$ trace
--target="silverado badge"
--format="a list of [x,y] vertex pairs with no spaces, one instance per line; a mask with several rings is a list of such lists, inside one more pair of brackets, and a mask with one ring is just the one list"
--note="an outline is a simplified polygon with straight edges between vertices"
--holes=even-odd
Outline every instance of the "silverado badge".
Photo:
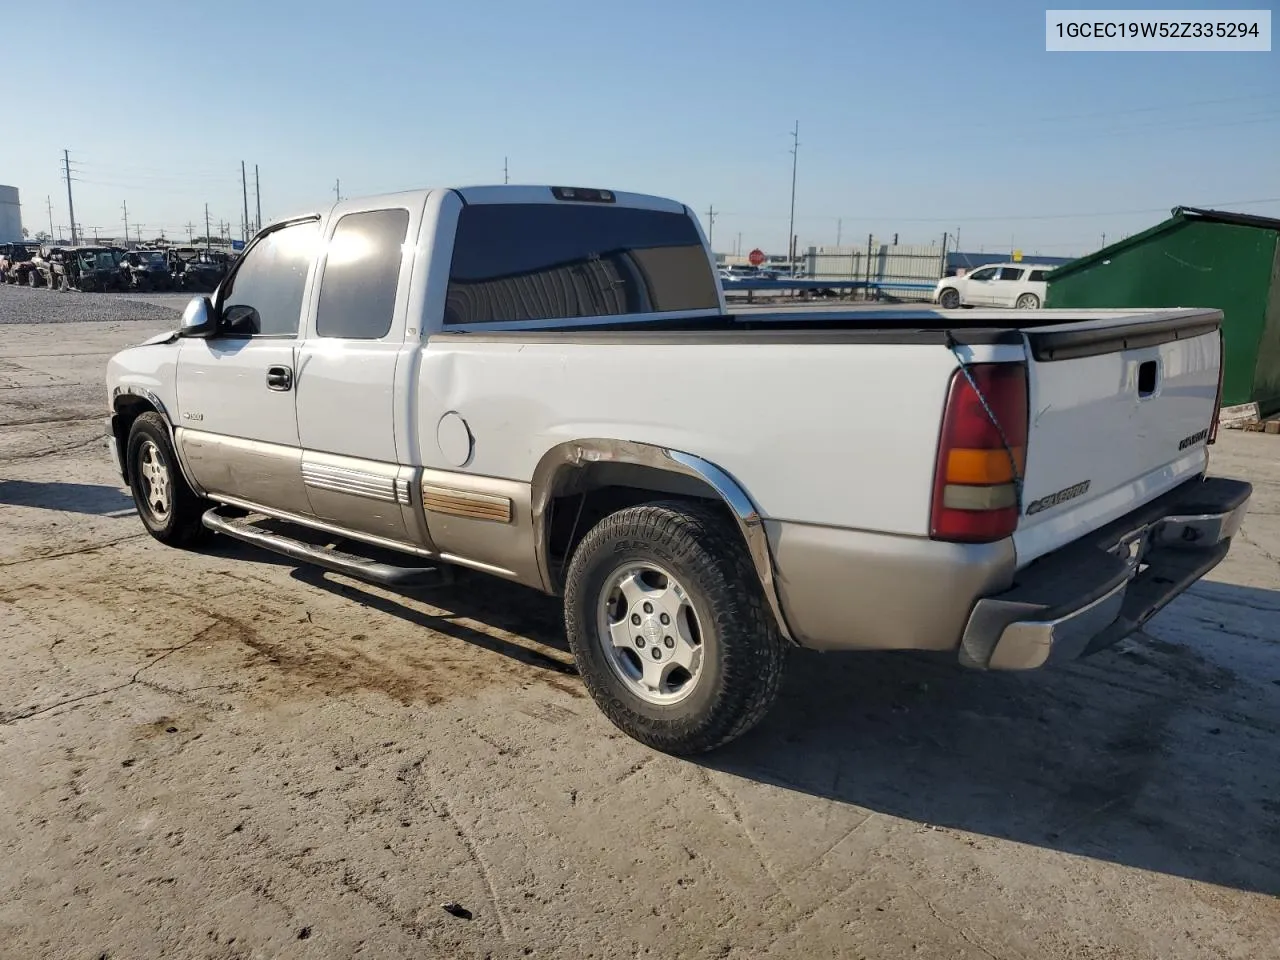
[[1078,497],[1088,491],[1091,481],[1086,480],[1028,504],[1025,511],[1026,515],[1030,516],[1051,508]]

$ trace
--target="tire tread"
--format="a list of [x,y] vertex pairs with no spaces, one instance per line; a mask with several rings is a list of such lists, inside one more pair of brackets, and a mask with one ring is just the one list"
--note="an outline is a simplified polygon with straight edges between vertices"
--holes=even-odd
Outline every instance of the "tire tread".
[[[603,519],[582,539],[571,563],[565,594],[566,627],[574,653],[591,694],[607,717],[628,735],[652,747],[673,753],[692,754],[713,750],[743,735],[762,720],[775,700],[782,682],[787,650],[739,534],[715,508],[693,501],[659,501],[621,510]],[[720,690],[706,717],[655,722],[631,709],[609,687],[613,677],[595,677],[588,658],[578,652],[582,644],[595,642],[590,636],[582,636],[576,620],[594,608],[595,598],[582,597],[589,565],[603,545],[621,538],[639,540],[660,545],[679,561],[700,572],[700,581],[692,586],[704,595],[714,612],[716,636],[722,652]]]

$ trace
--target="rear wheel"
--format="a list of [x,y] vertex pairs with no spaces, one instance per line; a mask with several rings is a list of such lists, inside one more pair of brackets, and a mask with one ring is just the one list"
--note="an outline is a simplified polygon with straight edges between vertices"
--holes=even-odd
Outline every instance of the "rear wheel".
[[716,748],[743,734],[761,720],[777,695],[787,648],[767,607],[757,577],[738,534],[716,511],[697,503],[661,502],[625,509],[604,519],[586,535],[574,553],[564,594],[567,635],[585,685],[600,709],[625,733],[648,746],[675,754],[695,754]]
[[948,287],[943,290],[939,296],[939,304],[945,309],[957,309],[962,305],[958,291],[954,288]]
[[208,539],[210,532],[201,522],[202,514],[212,505],[197,496],[187,484],[180,470],[165,420],[156,411],[138,415],[130,430],[127,452],[130,487],[140,516],[149,533],[160,542],[176,547],[194,547]]
[[38,271],[32,270],[27,275],[28,285],[33,289],[39,286],[39,275]]
[[1040,300],[1038,296],[1031,293],[1024,293],[1016,300],[1016,307],[1019,309],[1039,309],[1040,305]]

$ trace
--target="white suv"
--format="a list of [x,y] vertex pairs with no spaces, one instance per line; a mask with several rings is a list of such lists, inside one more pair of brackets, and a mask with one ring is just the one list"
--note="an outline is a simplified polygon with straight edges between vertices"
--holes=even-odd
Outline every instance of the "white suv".
[[945,309],[952,309],[963,306],[985,306],[1016,307],[1022,309],[1038,309],[1043,305],[1046,289],[1046,276],[1052,266],[1022,263],[1004,263],[985,266],[963,276],[944,277],[937,283],[934,300]]

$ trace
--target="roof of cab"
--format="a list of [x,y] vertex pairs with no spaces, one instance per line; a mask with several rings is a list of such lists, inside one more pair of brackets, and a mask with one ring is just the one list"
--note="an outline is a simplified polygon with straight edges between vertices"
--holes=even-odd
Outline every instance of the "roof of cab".
[[[487,204],[572,203],[579,202],[606,205],[600,201],[577,201],[557,198],[552,191],[559,187],[550,185],[497,184],[427,188],[357,197],[348,197],[319,209],[304,210],[273,219],[267,226],[319,216],[345,203],[358,202],[362,207],[378,203],[397,204],[423,201],[428,194],[436,190],[452,190],[467,204]],[[643,194],[608,190],[612,198],[609,205],[682,214],[690,213],[686,206],[672,199]],[[603,189],[574,187],[575,190]]]

